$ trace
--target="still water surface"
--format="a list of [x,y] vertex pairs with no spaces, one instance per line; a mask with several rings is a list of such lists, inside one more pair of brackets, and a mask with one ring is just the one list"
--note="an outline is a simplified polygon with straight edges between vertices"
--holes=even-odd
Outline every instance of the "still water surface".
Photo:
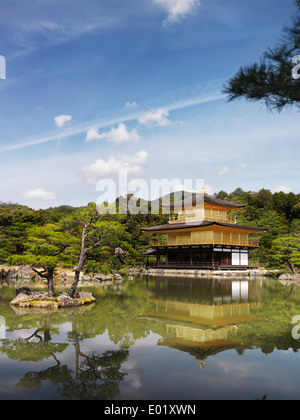
[[84,308],[62,309],[54,311],[12,308],[9,303],[15,295],[15,289],[6,285],[0,285],[0,293],[7,301],[0,303],[0,399],[35,399],[169,400],[236,399],[300,399],[300,341],[292,337],[293,317],[300,314],[300,288],[280,284],[278,280],[263,279],[258,281],[162,278],[144,276],[117,286],[87,288],[97,299],[95,304]]

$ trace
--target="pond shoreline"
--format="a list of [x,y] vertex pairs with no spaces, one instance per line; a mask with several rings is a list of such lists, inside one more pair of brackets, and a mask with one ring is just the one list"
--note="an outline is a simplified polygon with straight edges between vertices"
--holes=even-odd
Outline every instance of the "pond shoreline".
[[[123,269],[116,273],[112,270],[110,275],[101,274],[87,275],[81,274],[78,286],[81,287],[91,286],[99,284],[103,285],[121,283],[126,279],[131,281],[136,275],[141,276],[178,277],[184,277],[196,279],[202,279],[210,278],[222,280],[237,279],[253,279],[267,277],[279,278],[281,275],[289,277],[291,279],[295,277],[290,273],[279,270],[270,270],[262,268],[257,268],[238,270],[215,270],[195,269],[147,268],[137,267],[139,268],[129,268]],[[0,268],[0,279],[16,285],[30,284],[34,283],[37,286],[44,286],[45,281],[34,273],[28,266],[20,266],[10,267],[1,265]],[[54,280],[56,288],[65,287],[72,283],[74,274],[72,270],[68,270],[60,268]]]
[[209,270],[187,269],[152,269],[144,270],[142,274],[146,274],[151,276],[180,277],[185,276],[191,278],[210,278],[225,279],[227,280],[231,278],[250,278],[271,277],[275,277],[281,272],[277,270],[254,269],[240,270]]
[[[0,265],[0,280],[8,282],[12,284],[29,283],[34,283],[37,285],[43,285],[47,284],[47,280],[41,277],[29,266],[12,266]],[[123,278],[120,274],[115,272],[112,269],[110,274],[96,273],[98,274],[88,275],[80,274],[80,279],[79,284],[88,284],[114,282],[122,282]],[[56,271],[54,279],[55,286],[61,285],[64,286],[70,284],[74,281],[74,270],[59,267]]]

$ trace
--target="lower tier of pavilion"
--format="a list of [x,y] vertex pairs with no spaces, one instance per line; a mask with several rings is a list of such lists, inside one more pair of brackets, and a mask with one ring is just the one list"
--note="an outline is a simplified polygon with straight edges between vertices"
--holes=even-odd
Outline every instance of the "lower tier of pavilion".
[[[267,229],[236,224],[231,224],[212,221],[206,221],[199,223],[168,224],[141,229],[153,235],[150,241],[150,248],[145,254],[147,257],[147,266],[159,268],[202,269],[246,269],[250,268],[249,257],[249,251],[254,248],[258,248],[258,239],[256,234],[264,231]],[[249,238],[250,234],[254,238]]]

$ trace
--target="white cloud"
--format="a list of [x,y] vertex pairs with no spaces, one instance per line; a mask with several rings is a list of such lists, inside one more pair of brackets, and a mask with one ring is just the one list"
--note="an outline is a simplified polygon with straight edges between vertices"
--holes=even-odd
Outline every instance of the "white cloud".
[[128,102],[130,101],[126,102],[125,106],[129,108],[133,108],[137,106],[137,103],[135,102]]
[[45,190],[42,188],[38,188],[36,189],[23,191],[25,192],[22,194],[23,198],[28,199],[40,200],[49,201],[56,200],[56,197],[54,193],[53,192],[49,192]]
[[226,166],[218,172],[219,177],[220,176],[223,176],[229,174],[230,172],[230,170],[228,166]]
[[98,132],[97,128],[93,127],[91,128],[87,131],[85,141],[89,142],[90,141],[101,138]]
[[278,192],[283,192],[287,194],[288,193],[292,192],[292,189],[289,187],[284,185],[280,185],[276,187],[273,191],[273,193]]
[[113,128],[108,132],[103,133],[99,134],[97,128],[92,128],[87,131],[86,137],[85,141],[91,141],[97,139],[106,139],[115,143],[137,142],[140,138],[137,130],[133,129],[132,131],[128,131],[126,125],[121,122],[117,128]]
[[214,189],[211,185],[205,184],[204,188],[206,193],[209,195],[213,195],[214,191]]
[[247,166],[247,164],[243,163],[239,163],[238,166],[240,169],[245,169]]
[[70,115],[61,115],[54,117],[54,120],[57,127],[63,127],[66,123],[71,121],[72,120],[72,116]]
[[168,110],[162,108],[152,112],[150,112],[139,117],[138,119],[139,123],[145,125],[149,125],[154,124],[160,126],[167,126],[171,124],[170,120],[167,118],[169,114]]
[[130,155],[111,156],[106,160],[98,159],[93,163],[82,168],[87,184],[96,185],[101,178],[118,175],[123,171],[127,172],[128,175],[139,176],[143,174],[143,168],[147,162],[148,154],[145,150],[137,152],[135,155],[129,156]]
[[200,4],[200,0],[153,0],[154,3],[157,4],[165,9],[167,13],[167,18],[165,23],[174,23],[179,21],[187,15],[192,13]]

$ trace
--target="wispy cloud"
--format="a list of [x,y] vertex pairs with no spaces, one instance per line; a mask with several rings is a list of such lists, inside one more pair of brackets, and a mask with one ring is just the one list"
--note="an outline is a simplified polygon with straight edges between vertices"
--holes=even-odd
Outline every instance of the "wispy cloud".
[[149,125],[153,124],[159,126],[167,126],[171,124],[171,121],[167,118],[169,115],[169,111],[166,109],[162,109],[163,108],[156,110],[157,111],[147,113],[139,117],[138,122],[141,124],[145,125]]
[[219,177],[220,176],[228,175],[230,172],[230,170],[228,166],[224,166],[218,173]]
[[247,168],[247,164],[243,163],[239,163],[238,166],[240,169],[244,169]]
[[167,17],[163,24],[170,23],[174,23],[178,22],[183,18],[192,13],[193,13],[200,4],[200,0],[153,0],[154,3],[160,6],[165,9],[167,13]]
[[56,126],[59,127],[63,127],[64,125],[72,120],[72,116],[70,115],[61,115],[54,117],[54,121]]
[[137,104],[134,100],[134,102],[127,101],[125,105],[125,107],[130,108],[134,108],[138,105]]
[[43,48],[48,48],[56,45],[60,45],[68,42],[81,36],[92,32],[102,27],[103,25],[99,23],[83,25],[77,24],[72,24],[68,25],[63,22],[59,24],[53,22],[41,21],[39,22],[33,21],[15,28],[14,39],[18,47],[9,55],[9,59],[13,59],[25,56],[33,53]]
[[[57,141],[77,135],[86,134],[88,130],[94,127],[99,130],[99,129],[104,128],[118,124],[138,120],[146,114],[148,113],[158,111],[152,109],[145,112],[134,113],[104,121],[95,120],[81,124],[74,125],[65,129],[59,133],[56,131],[42,134],[38,136],[27,137],[20,140],[13,144],[10,144],[0,147],[0,153],[3,152],[21,149],[26,147],[38,145],[49,142]],[[185,99],[180,101],[175,101],[167,105],[160,107],[160,109],[164,109],[169,112],[203,104],[224,99],[224,96],[218,93],[211,93],[213,94],[199,96]]]
[[9,58],[11,59],[26,55],[45,48],[66,43],[86,34],[91,33],[100,29],[110,28],[119,23],[122,19],[122,13],[116,13],[116,9],[109,8],[102,2],[91,0],[87,0],[84,2],[73,2],[66,0],[63,2],[55,0],[44,0],[38,5],[35,0],[28,0],[23,5],[17,0],[2,0],[1,7],[5,13],[1,13],[0,18],[0,25],[5,31],[6,35],[14,47],[11,51]]

